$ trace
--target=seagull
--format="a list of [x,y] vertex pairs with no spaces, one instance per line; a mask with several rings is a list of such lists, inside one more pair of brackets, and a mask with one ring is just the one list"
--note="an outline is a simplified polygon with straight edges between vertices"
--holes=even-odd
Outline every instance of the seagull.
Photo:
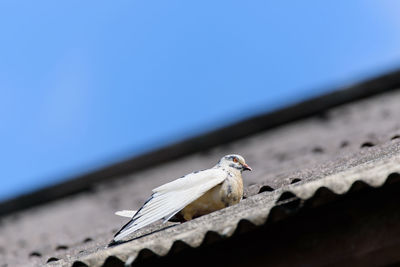
[[177,218],[177,220],[183,222],[212,212],[239,203],[243,196],[243,189],[242,172],[246,170],[252,170],[246,163],[243,157],[239,155],[233,154],[222,157],[216,165],[212,168],[200,171],[195,171],[173,181],[160,186],[152,190],[152,195],[143,205],[139,210],[135,211],[127,210],[118,211],[114,214],[125,217],[129,217],[132,219],[120,229],[114,236],[113,242],[119,242],[132,233],[148,225],[161,219],[165,222]]

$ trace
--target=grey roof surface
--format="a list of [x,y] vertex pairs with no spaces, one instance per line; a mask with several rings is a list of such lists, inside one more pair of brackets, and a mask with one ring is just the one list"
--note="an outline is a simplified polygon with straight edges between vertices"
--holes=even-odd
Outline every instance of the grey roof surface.
[[[321,115],[293,122],[222,145],[150,168],[107,182],[100,183],[91,190],[9,215],[2,218],[0,222],[0,261],[11,266],[33,266],[43,264],[50,260],[55,265],[71,265],[77,261],[94,266],[100,266],[111,256],[116,256],[122,261],[133,261],[145,247],[160,255],[166,254],[177,239],[194,247],[201,244],[207,232],[212,231],[228,237],[234,232],[239,221],[245,219],[257,225],[264,223],[272,207],[276,205],[283,192],[290,191],[301,198],[308,199],[319,187],[327,187],[337,193],[345,193],[354,181],[362,180],[374,186],[380,186],[392,172],[399,172],[400,124],[398,117],[400,113],[400,91],[397,90],[334,108]],[[181,176],[194,170],[212,167],[221,156],[231,153],[238,153],[244,156],[254,171],[243,175],[246,188],[246,199],[239,204],[179,225],[170,223],[162,225],[156,224],[145,228],[134,234],[135,240],[109,248],[105,248],[114,234],[127,220],[114,215],[115,210],[139,208],[150,194],[152,188]]]

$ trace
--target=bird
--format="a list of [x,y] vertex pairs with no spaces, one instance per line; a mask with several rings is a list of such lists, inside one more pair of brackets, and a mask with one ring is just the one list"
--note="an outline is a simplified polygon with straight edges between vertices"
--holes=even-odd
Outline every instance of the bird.
[[152,196],[147,200],[138,211],[128,210],[117,211],[115,214],[120,216],[132,218],[115,235],[112,242],[117,243],[134,232],[148,225],[161,219],[164,219],[164,223],[170,220],[184,222],[229,206],[239,203],[243,196],[243,187],[242,172],[247,170],[252,171],[251,167],[246,164],[245,160],[242,156],[235,154],[223,156],[214,167],[207,169],[190,173],[171,182],[162,185],[152,190]]

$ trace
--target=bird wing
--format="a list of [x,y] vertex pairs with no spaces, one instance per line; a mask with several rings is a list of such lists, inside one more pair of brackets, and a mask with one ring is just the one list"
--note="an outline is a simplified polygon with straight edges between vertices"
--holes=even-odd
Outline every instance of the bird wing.
[[227,175],[227,173],[220,169],[215,168],[189,174],[183,177],[153,189],[153,194],[136,213],[132,218],[114,237],[114,241],[119,241],[131,233],[160,219],[165,218],[166,221],[189,204],[201,196],[206,192],[215,186],[223,182]]

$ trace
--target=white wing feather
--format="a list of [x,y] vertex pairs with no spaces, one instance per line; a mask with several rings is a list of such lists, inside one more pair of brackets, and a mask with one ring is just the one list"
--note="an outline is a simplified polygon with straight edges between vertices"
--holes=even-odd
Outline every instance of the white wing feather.
[[164,218],[169,219],[186,206],[201,196],[210,189],[223,182],[227,175],[227,173],[220,169],[208,169],[197,173],[193,173],[153,189],[153,194],[138,211],[133,217],[130,222],[123,227],[114,237],[114,241],[119,241],[125,237],[139,229],[148,225],[160,219]]

